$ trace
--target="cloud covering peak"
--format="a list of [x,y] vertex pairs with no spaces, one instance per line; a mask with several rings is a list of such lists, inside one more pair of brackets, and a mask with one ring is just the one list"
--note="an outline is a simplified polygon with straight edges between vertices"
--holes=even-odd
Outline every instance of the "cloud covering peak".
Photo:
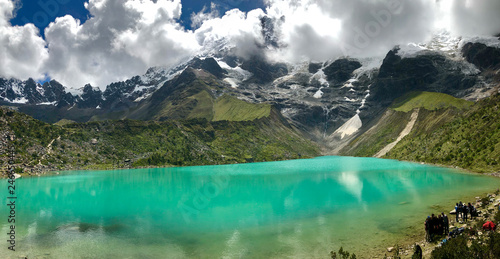
[[0,76],[24,79],[31,77],[39,80],[47,75],[74,89],[80,88],[88,83],[103,88],[111,82],[123,80],[142,73],[152,66],[174,66],[200,53],[210,53],[224,47],[229,47],[234,55],[246,58],[256,55],[263,56],[272,61],[298,62],[307,60],[323,61],[341,56],[365,57],[370,56],[384,56],[394,45],[427,41],[437,29],[445,29],[457,35],[492,35],[500,32],[500,2],[496,0],[349,0],[265,0],[265,9],[256,9],[246,13],[234,8],[222,14],[217,10],[217,2],[210,5],[201,12],[191,14],[193,30],[186,29],[179,20],[182,10],[182,0],[90,0],[85,5],[91,17],[83,23],[69,15],[58,18],[45,29],[45,38],[41,37],[37,28],[32,24],[13,27],[10,23],[17,3],[11,0],[0,0]]

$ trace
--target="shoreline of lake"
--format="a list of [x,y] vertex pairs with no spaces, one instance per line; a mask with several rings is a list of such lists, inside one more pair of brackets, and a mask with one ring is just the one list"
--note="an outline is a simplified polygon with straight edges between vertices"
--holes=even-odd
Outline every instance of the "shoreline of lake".
[[[332,156],[318,156],[318,157],[284,160],[269,161],[251,162],[239,163],[217,164],[211,164],[188,166],[177,166],[173,165],[161,166],[146,166],[140,167],[118,168],[103,168],[99,166],[95,167],[87,168],[89,167],[82,168],[62,169],[51,169],[44,171],[40,173],[35,173],[30,175],[24,172],[20,175],[23,177],[29,177],[52,176],[58,175],[61,173],[71,171],[106,171],[127,170],[150,169],[173,168],[195,167],[200,166],[208,166],[229,165],[242,164],[265,163],[280,162],[284,161],[305,160]],[[477,172],[467,169],[462,168],[457,166],[449,165],[437,164],[424,162],[393,159],[386,158],[364,157],[342,156],[335,156],[338,157],[367,158],[381,159],[424,165],[452,169],[467,174],[486,176],[490,176],[500,178],[500,172],[488,173],[483,173]],[[7,175],[1,175],[0,179],[7,179]]]

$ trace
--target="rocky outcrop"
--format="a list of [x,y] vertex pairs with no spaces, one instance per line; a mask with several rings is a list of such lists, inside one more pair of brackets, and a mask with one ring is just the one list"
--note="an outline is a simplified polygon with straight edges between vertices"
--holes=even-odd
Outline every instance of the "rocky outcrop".
[[30,105],[35,104],[50,103],[54,105],[62,107],[74,104],[77,98],[70,93],[66,92],[66,88],[58,82],[54,80],[46,82],[42,85],[36,82],[31,78],[25,81],[14,79],[6,79],[0,78],[0,96],[2,101],[9,103],[13,103],[26,104]]
[[78,104],[80,108],[96,108],[101,106],[103,101],[103,95],[102,91],[98,88],[93,88],[90,84],[86,84],[84,88],[81,96],[81,99]]
[[334,86],[341,84],[345,82],[351,78],[354,71],[362,66],[358,61],[351,60],[347,59],[338,59],[324,69],[324,73],[326,74],[328,81],[332,82]]
[[370,101],[379,103],[386,106],[390,104],[394,99],[412,91],[427,91],[444,93],[452,95],[456,97],[463,97],[467,92],[467,90],[473,88],[477,80],[476,75],[464,70],[457,62],[449,59],[437,52],[427,52],[411,57],[404,58],[398,55],[399,48],[395,48],[388,53],[384,60],[374,84],[371,89]]
[[500,69],[500,49],[492,47],[487,46],[481,43],[466,43],[462,49],[462,53],[466,60],[471,63],[475,65],[483,71],[489,69]]
[[198,58],[196,58],[191,61],[189,66],[195,69],[202,69],[210,73],[219,79],[220,79],[224,78],[227,73],[224,69],[222,69],[214,58],[206,58],[202,60]]
[[250,59],[243,62],[241,68],[248,71],[254,75],[249,79],[249,82],[263,84],[269,83],[278,78],[284,76],[288,74],[288,70],[286,65],[281,63],[271,64],[267,62],[261,57],[254,57]]

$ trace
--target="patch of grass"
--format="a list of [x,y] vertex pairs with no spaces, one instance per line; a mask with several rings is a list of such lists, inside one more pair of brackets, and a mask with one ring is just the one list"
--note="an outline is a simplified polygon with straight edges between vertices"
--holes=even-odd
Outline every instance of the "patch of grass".
[[212,120],[214,116],[213,105],[214,107],[214,100],[212,96],[207,92],[205,91],[201,91],[201,92],[188,98],[189,99],[196,100],[196,105],[191,111],[187,117],[188,119],[199,118],[203,118],[208,120]]
[[393,104],[390,108],[397,111],[407,112],[411,111],[416,108],[423,108],[429,110],[436,110],[448,108],[453,107],[463,110],[470,108],[473,104],[473,102],[468,101],[461,99],[456,98],[447,94],[431,92],[412,92],[408,94],[396,99]]
[[254,104],[250,103],[240,100],[235,97],[228,95],[222,95],[216,102],[214,108],[215,112],[214,121],[221,121],[225,120],[230,121],[249,121],[266,117],[270,116],[271,109],[271,105],[263,103],[261,104]]
[[61,120],[55,123],[54,124],[54,125],[61,126],[67,125],[70,124],[76,123],[76,122],[71,120],[65,119],[61,119]]

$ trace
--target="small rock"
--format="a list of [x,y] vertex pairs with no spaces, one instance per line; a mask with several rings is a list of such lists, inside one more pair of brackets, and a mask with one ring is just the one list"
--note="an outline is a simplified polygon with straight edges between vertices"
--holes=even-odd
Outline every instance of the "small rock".
[[478,234],[480,237],[483,233],[482,232],[478,232]]
[[450,214],[456,214],[456,210],[454,208],[451,212],[450,210]]
[[394,247],[388,247],[387,250],[388,252],[392,252],[394,249]]
[[21,177],[21,175],[16,173],[14,175],[15,179],[17,179]]

